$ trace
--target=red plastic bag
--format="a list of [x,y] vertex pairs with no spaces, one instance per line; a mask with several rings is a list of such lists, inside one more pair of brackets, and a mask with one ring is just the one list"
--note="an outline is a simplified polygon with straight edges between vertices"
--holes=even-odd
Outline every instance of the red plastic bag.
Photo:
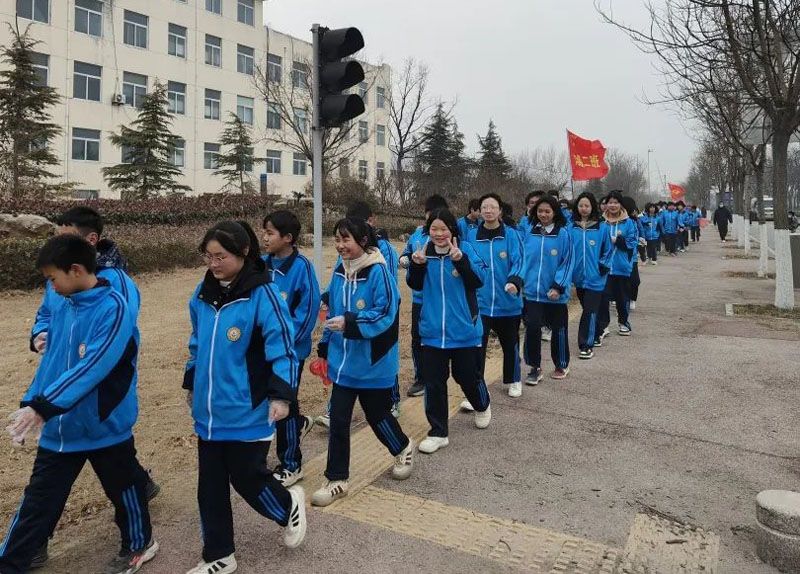
[[322,380],[324,386],[328,387],[332,385],[332,381],[328,377],[328,364],[327,360],[321,358],[317,358],[312,361],[309,366],[309,369],[312,374],[318,377]]

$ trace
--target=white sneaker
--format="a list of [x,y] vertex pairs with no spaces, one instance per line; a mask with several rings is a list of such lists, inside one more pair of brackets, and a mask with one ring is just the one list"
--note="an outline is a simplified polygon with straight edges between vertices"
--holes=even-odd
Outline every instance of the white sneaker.
[[618,334],[621,336],[630,336],[631,334],[631,328],[626,325],[620,324],[619,323],[618,330]]
[[656,261],[651,261],[651,265],[657,266],[658,264],[658,262]]
[[631,310],[635,310],[636,308],[636,301],[630,301],[629,309]]
[[313,506],[324,507],[329,505],[336,500],[347,495],[349,488],[349,483],[346,479],[342,481],[326,481],[326,484],[315,492],[312,496],[311,503]]
[[324,414],[326,415],[321,415],[317,417],[316,416],[315,422],[321,426],[325,428],[330,428],[330,418],[328,414]]
[[513,398],[517,398],[521,396],[522,392],[522,386],[521,382],[513,382],[508,387],[508,396]]
[[484,429],[488,427],[491,421],[491,405],[485,411],[481,412],[475,412],[475,426],[480,429]]
[[413,440],[409,439],[409,443],[405,449],[395,457],[395,462],[391,473],[393,478],[397,480],[406,480],[411,474],[414,467],[414,452],[415,444]]
[[392,416],[396,419],[400,419],[400,403],[398,402],[399,403],[394,403],[391,408],[391,412]]
[[544,341],[551,341],[552,336],[552,332],[550,328],[544,327],[542,327],[541,332],[541,340]]
[[278,466],[273,473],[274,478],[280,482],[284,487],[288,488],[304,478],[304,474],[302,468],[292,471],[282,467]]
[[474,412],[474,408],[468,400],[465,400],[461,402],[460,407],[459,407],[462,412]]
[[289,548],[296,548],[301,545],[306,535],[307,525],[305,506],[305,493],[303,488],[299,486],[295,486],[288,489],[292,501],[292,505],[289,514],[288,523],[284,530],[284,544]]
[[419,447],[419,451],[427,454],[431,454],[442,448],[449,446],[449,439],[446,437],[434,437],[428,436],[420,443]]
[[610,334],[610,328],[608,327],[606,327],[601,334],[600,339],[601,341],[605,338]]
[[228,556],[212,562],[201,561],[198,565],[187,572],[186,574],[231,574],[237,570],[237,564],[233,553]]

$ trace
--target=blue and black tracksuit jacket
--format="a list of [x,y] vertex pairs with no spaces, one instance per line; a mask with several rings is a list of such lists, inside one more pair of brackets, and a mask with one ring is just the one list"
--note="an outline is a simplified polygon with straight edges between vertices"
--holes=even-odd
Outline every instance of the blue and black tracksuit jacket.
[[[537,223],[526,237],[524,245],[526,262],[524,277],[524,299],[530,301],[544,303],[566,304],[570,300],[574,259],[573,249],[569,231],[564,227],[554,226],[550,232]],[[552,288],[559,292],[559,298],[554,301],[549,299],[547,294]]]
[[574,256],[573,283],[578,288],[594,291],[604,291],[610,269],[612,252],[609,234],[606,222],[595,221],[590,223],[585,227],[575,223],[569,228]]
[[[515,317],[521,315],[523,306],[522,293],[523,282],[522,278],[525,262],[523,246],[517,230],[502,223],[497,229],[487,229],[483,223],[472,231],[467,239],[472,245],[478,255],[486,265],[486,278],[482,286],[478,291],[478,302],[481,315],[491,317]],[[518,291],[517,295],[506,293],[505,286],[510,283],[515,285]]]

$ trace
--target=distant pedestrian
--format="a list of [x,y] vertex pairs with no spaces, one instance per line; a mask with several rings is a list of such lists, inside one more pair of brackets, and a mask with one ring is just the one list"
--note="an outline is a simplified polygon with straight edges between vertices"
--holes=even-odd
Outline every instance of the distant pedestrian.
[[717,227],[721,241],[725,244],[728,231],[728,226],[733,220],[730,210],[726,207],[724,203],[720,203],[718,208],[714,213],[712,223]]

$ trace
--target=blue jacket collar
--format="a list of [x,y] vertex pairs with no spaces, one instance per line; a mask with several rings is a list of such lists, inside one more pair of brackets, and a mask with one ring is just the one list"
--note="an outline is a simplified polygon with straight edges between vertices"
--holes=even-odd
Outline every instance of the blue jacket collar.
[[[283,275],[286,275],[290,270],[295,261],[300,254],[295,246],[291,255],[286,258],[277,270],[279,272]],[[274,270],[273,263],[273,255],[268,255],[265,260],[266,270]]]

